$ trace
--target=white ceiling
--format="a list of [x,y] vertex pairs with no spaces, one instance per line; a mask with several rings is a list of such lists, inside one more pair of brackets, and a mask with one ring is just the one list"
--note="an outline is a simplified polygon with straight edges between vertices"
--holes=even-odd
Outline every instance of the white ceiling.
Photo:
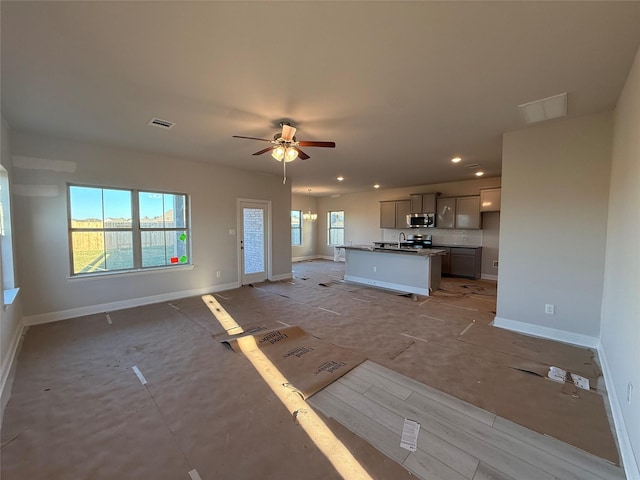
[[[501,174],[501,134],[524,127],[517,105],[568,91],[569,116],[613,109],[640,42],[640,2],[482,2],[240,2],[9,2],[1,1],[2,113],[12,129],[187,158],[280,176],[282,166],[268,155],[253,156],[265,143],[231,138],[236,135],[272,138],[282,118],[292,120],[300,140],[336,141],[336,149],[305,148],[311,159],[287,165],[293,191],[323,195],[368,190],[375,182],[386,188],[444,182],[475,178],[465,164],[479,163],[488,177]],[[146,125],[153,116],[177,123],[169,132]],[[448,160],[457,154],[465,159],[457,166]]]

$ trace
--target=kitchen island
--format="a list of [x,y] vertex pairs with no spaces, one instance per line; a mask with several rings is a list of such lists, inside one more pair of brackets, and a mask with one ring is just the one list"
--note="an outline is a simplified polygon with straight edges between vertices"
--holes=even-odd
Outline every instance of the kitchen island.
[[441,249],[432,248],[380,247],[362,245],[360,246],[343,246],[345,253],[345,273],[344,280],[348,282],[373,286],[401,292],[428,296],[430,292],[439,289],[441,273],[441,256],[446,252]]

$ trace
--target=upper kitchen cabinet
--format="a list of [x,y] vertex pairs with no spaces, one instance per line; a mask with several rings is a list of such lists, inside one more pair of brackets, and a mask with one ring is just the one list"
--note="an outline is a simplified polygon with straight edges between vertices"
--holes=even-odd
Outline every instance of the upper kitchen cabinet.
[[447,197],[443,198],[437,198],[437,205],[436,228],[447,228],[451,229],[455,228],[455,221],[456,201],[456,197]]
[[410,212],[411,208],[411,204],[410,200],[400,200],[396,201],[384,201],[380,202],[380,228],[387,228],[391,229],[400,228],[407,228],[407,222],[406,217]]
[[411,213],[436,213],[436,199],[439,193],[428,193],[426,194],[414,194],[410,195],[411,207]]
[[456,197],[456,228],[461,229],[480,229],[481,222],[480,211],[480,196],[470,196],[466,197]]
[[436,228],[453,229],[480,229],[480,196],[468,196],[466,197],[446,197],[437,199],[437,209]]
[[496,188],[482,189],[480,191],[480,212],[491,212],[500,211],[501,199],[501,187]]

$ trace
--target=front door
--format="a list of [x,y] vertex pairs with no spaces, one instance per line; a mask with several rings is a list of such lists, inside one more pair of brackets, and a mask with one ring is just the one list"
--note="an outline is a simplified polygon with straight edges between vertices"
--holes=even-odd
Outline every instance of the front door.
[[267,279],[268,263],[268,210],[266,202],[250,201],[240,201],[240,240],[241,284],[246,285],[251,283],[263,281]]

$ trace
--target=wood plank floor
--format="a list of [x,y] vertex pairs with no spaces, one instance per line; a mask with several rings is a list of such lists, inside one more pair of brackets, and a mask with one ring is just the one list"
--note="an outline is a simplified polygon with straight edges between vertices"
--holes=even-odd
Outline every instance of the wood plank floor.
[[[426,480],[606,480],[626,479],[623,469],[572,446],[528,429],[434,389],[373,362],[367,361],[307,400],[317,410],[341,423],[350,430],[405,467],[419,478]],[[400,448],[400,439],[405,417],[421,424],[416,453]]]

